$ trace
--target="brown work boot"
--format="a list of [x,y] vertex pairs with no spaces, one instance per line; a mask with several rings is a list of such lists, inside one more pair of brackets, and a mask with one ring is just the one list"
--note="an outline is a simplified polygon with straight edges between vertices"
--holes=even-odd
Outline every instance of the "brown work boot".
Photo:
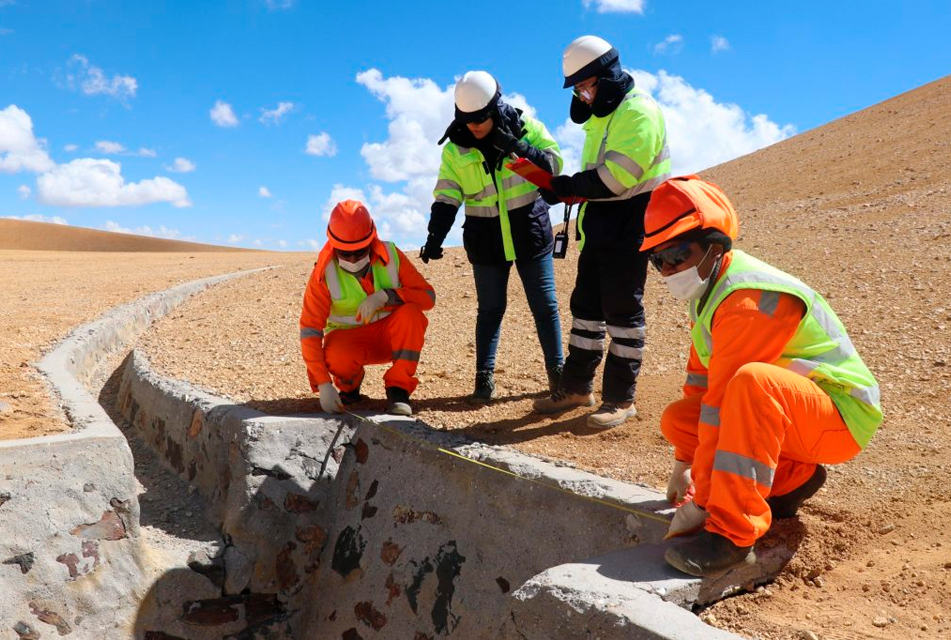
[[533,402],[533,407],[534,411],[540,414],[552,414],[564,412],[577,407],[586,406],[592,406],[595,401],[592,393],[580,394],[572,393],[564,389],[559,389],[550,396],[538,399]]
[[806,500],[815,495],[825,482],[827,475],[823,465],[817,465],[813,475],[803,485],[784,495],[768,497],[766,501],[771,511],[773,519],[783,519],[795,517],[799,509]]
[[608,429],[619,425],[636,415],[636,409],[632,401],[631,402],[619,403],[603,402],[599,409],[588,416],[587,421],[587,426],[591,428],[600,429]]
[[665,559],[670,565],[687,574],[700,577],[718,574],[742,564],[754,564],[757,560],[752,546],[746,547],[738,546],[724,536],[703,530],[699,535],[671,545],[665,553]]

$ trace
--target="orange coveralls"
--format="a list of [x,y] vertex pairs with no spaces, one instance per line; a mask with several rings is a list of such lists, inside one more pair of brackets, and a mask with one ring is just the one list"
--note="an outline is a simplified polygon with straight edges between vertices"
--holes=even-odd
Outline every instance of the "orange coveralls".
[[[383,307],[392,313],[386,317],[359,327],[334,330],[324,334],[331,307],[331,295],[324,278],[324,267],[332,257],[332,248],[324,247],[311,275],[305,291],[301,319],[301,348],[311,389],[316,392],[320,384],[333,380],[336,387],[343,392],[356,390],[364,379],[364,365],[392,363],[384,378],[385,387],[399,387],[412,394],[419,382],[415,375],[428,321],[423,313],[434,306],[435,291],[399,248],[399,288],[394,290],[402,304]],[[372,268],[359,282],[368,295],[375,292]],[[382,244],[374,243],[370,260],[386,262],[387,256]]]
[[[739,546],[750,546],[769,529],[772,520],[766,497],[789,493],[810,479],[818,463],[829,464],[844,462],[861,451],[830,397],[811,380],[774,364],[796,331],[805,311],[803,303],[793,295],[781,293],[775,311],[771,305],[759,306],[763,290],[737,290],[719,304],[712,322],[713,351],[706,369],[691,346],[683,398],[667,406],[661,420],[662,433],[675,448],[675,459],[691,464],[696,504],[710,513],[704,528],[727,538]],[[770,486],[733,472],[731,460],[753,461],[762,471],[755,474],[760,481],[773,477]],[[710,424],[701,419],[701,405],[719,409],[719,425]],[[731,255],[725,255],[721,273],[725,272]]]

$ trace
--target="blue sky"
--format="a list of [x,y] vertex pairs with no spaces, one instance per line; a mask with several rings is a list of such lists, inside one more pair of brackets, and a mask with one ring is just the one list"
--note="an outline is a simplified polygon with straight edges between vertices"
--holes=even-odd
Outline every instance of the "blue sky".
[[[569,93],[561,88],[561,52],[573,38],[591,32],[619,48],[623,65],[659,100],[667,116],[675,172],[696,171],[820,125],[945,75],[951,62],[945,29],[951,22],[951,2],[730,3],[603,0],[470,4],[431,1],[326,3],[303,0],[231,0],[223,2],[116,2],[109,0],[0,0],[0,215],[263,249],[311,250],[323,244],[326,215],[335,200],[354,195],[367,200],[383,234],[410,248],[423,242],[439,155],[436,142],[451,117],[454,79],[469,69],[487,69],[499,79],[508,99],[533,111],[558,138],[570,166],[577,161],[581,137],[567,122]],[[458,244],[461,214],[448,244]]]

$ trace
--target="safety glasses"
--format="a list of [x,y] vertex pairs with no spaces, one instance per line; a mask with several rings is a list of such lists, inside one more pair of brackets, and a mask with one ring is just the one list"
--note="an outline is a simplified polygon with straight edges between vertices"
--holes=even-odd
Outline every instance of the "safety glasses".
[[369,253],[369,247],[365,247],[352,251],[346,251],[338,249],[334,249],[337,256],[349,262],[355,262],[361,259]]
[[577,97],[581,97],[581,94],[585,92],[589,92],[598,85],[598,80],[596,77],[593,81],[589,82],[584,82],[574,86],[572,90],[573,95]]
[[650,260],[654,267],[660,272],[665,265],[672,267],[676,267],[680,265],[690,258],[693,253],[691,241],[685,241],[677,245],[672,246],[662,250],[654,252],[650,256]]

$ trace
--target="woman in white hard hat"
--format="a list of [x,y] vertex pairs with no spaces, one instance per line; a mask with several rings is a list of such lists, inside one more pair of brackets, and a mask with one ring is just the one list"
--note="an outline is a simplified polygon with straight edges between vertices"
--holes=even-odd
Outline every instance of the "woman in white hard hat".
[[464,245],[472,266],[478,302],[476,326],[476,380],[472,401],[482,403],[492,400],[495,391],[494,370],[501,325],[506,306],[507,283],[513,261],[521,279],[534,320],[544,356],[550,391],[556,389],[563,362],[560,324],[555,288],[552,254],[553,236],[547,205],[535,186],[504,166],[517,155],[555,174],[562,169],[560,150],[544,124],[502,101],[499,83],[486,71],[468,71],[455,86],[455,117],[440,142],[450,139],[444,149],[428,227],[429,235],[420,255],[423,262],[442,257],[442,244],[453,223],[459,207],[465,204]]
[[594,374],[603,357],[605,333],[612,337],[603,373],[602,406],[588,417],[588,426],[601,429],[618,426],[635,415],[634,397],[646,336],[642,300],[648,260],[638,250],[644,235],[644,214],[652,190],[670,176],[665,123],[660,108],[648,94],[634,87],[634,79],[621,68],[618,51],[598,36],[583,36],[570,43],[563,55],[564,88],[572,88],[571,120],[583,125],[586,135],[582,156],[583,170],[573,175],[557,176],[552,180],[552,191],[560,198],[584,197],[587,201],[580,210],[577,223],[580,254],[575,287],[571,296],[572,325],[567,356],[559,389],[549,397],[535,401],[535,411],[548,414],[594,404],[593,387]]

